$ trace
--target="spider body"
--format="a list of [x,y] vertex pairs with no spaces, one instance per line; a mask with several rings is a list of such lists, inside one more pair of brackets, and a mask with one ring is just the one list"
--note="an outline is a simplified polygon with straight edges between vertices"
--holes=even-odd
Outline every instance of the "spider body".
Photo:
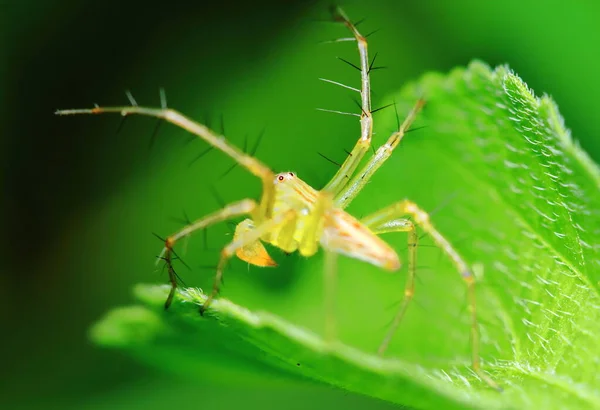
[[[318,250],[319,245],[334,252],[367,262],[390,271],[394,271],[400,268],[400,261],[396,252],[383,240],[350,214],[339,208],[326,204],[331,197],[327,192],[317,191],[292,172],[284,172],[275,175],[273,180],[274,188],[274,197],[272,213],[276,215],[290,214],[289,219],[271,231],[266,233],[259,239],[238,249],[235,253],[237,257],[251,264],[259,266],[276,266],[276,262],[269,256],[261,241],[268,243],[288,253],[298,251],[302,256],[309,257],[314,255]],[[249,218],[237,225],[234,240],[255,228],[256,224]],[[265,215],[255,215],[256,220],[265,220]]]

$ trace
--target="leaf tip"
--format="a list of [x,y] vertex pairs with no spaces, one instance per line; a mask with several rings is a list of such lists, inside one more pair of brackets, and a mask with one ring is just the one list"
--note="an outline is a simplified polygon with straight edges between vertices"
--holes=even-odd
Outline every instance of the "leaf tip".
[[94,343],[110,347],[127,347],[135,344],[146,343],[150,341],[160,332],[164,329],[164,323],[158,314],[150,310],[144,306],[130,306],[117,308],[109,312],[101,319],[92,326],[89,332],[89,337]]

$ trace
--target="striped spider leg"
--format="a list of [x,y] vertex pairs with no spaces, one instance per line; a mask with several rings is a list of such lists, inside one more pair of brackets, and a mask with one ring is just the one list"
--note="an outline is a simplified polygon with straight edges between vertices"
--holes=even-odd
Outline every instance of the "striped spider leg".
[[[397,253],[377,234],[388,232],[409,232],[409,276],[402,305],[378,352],[383,354],[399,324],[413,295],[417,240],[415,224],[429,234],[455,265],[469,288],[469,303],[472,320],[473,368],[490,386],[499,389],[498,385],[480,370],[479,345],[473,274],[467,265],[446,239],[433,227],[427,214],[411,201],[404,200],[383,209],[359,221],[344,210],[358,194],[375,172],[390,156],[424,104],[422,100],[418,101],[402,125],[360,170],[356,171],[371,144],[373,125],[370,97],[369,66],[366,40],[340,9],[333,10],[334,19],[348,27],[358,45],[361,74],[361,135],[353,150],[329,183],[320,191],[311,187],[292,172],[275,173],[257,159],[247,154],[207,127],[166,106],[164,97],[161,108],[140,107],[131,99],[132,106],[100,107],[56,111],[59,115],[118,113],[123,116],[140,115],[162,119],[186,130],[228,156],[262,181],[261,200],[246,199],[227,205],[221,209],[194,222],[166,238],[160,257],[167,262],[171,290],[165,304],[166,309],[171,304],[177,285],[177,277],[172,267],[175,245],[179,240],[211,225],[239,216],[248,217],[237,225],[233,239],[222,249],[216,271],[212,291],[200,309],[202,314],[218,294],[225,265],[233,255],[251,264],[264,267],[276,265],[262,244],[268,243],[288,253],[297,251],[305,257],[313,256],[321,246],[326,254],[325,276],[326,336],[329,341],[334,338],[333,290],[335,277],[335,261],[338,254],[365,261],[389,271],[396,271],[401,267]],[[405,215],[413,216],[414,223],[407,219],[401,219]]]

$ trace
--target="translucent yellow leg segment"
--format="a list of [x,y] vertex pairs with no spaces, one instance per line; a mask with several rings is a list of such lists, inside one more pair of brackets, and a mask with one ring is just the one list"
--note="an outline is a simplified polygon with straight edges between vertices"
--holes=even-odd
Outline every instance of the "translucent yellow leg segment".
[[334,176],[326,185],[323,190],[337,194],[346,185],[358,166],[360,162],[369,149],[371,142],[373,126],[371,107],[370,82],[369,75],[369,64],[367,48],[367,41],[350,21],[343,11],[339,8],[333,8],[333,15],[335,20],[341,22],[351,31],[357,42],[360,58],[361,80],[361,113],[360,117],[361,131],[361,135],[351,152]]
[[236,254],[238,250],[256,242],[264,235],[281,225],[294,218],[296,211],[292,209],[288,211],[277,215],[274,218],[267,220],[251,229],[239,234],[239,236],[223,248],[218,265],[213,285],[212,291],[205,302],[200,308],[200,313],[203,314],[210,305],[219,292],[223,271],[226,264],[231,257]]
[[97,114],[110,113],[119,113],[123,116],[134,115],[140,115],[153,117],[163,119],[197,136],[230,157],[253,174],[261,179],[263,183],[263,192],[260,204],[252,215],[255,222],[259,223],[263,220],[269,218],[271,215],[274,191],[272,182],[274,174],[268,167],[253,157],[248,155],[238,148],[228,142],[225,137],[217,134],[212,131],[207,127],[190,119],[177,111],[166,108],[151,108],[134,105],[132,106],[110,107],[97,107],[89,109],[73,109],[56,111],[57,115]]
[[[409,304],[413,300],[415,285],[416,262],[418,237],[415,226],[409,219],[394,219],[393,220],[385,221],[382,225],[380,220],[375,220],[374,225],[365,224],[375,233],[378,234],[396,232],[408,232],[408,276],[404,292],[404,297],[400,307],[390,327],[378,349],[378,354],[382,355],[388,347],[399,326],[401,321],[404,316]],[[367,216],[367,223],[369,218],[372,218]],[[365,219],[361,222],[365,223]]]
[[172,265],[173,248],[177,241],[187,237],[195,231],[205,228],[216,223],[224,221],[238,216],[251,214],[256,209],[257,205],[255,201],[250,199],[246,199],[231,204],[215,212],[197,220],[182,229],[176,233],[168,237],[165,241],[165,246],[157,259],[157,263],[161,260],[165,260],[167,264],[169,275],[169,280],[172,287],[165,303],[165,310],[169,307],[172,302],[177,285],[177,277]]
[[[369,216],[365,217],[362,221],[365,225],[375,227],[375,229],[402,225],[397,223],[399,218],[406,215],[412,216],[414,223],[426,232],[434,241],[439,248],[442,249],[456,267],[467,287],[468,295],[468,302],[471,318],[472,367],[476,374],[491,387],[500,391],[502,390],[500,386],[481,370],[481,361],[479,353],[480,345],[479,329],[478,325],[476,309],[475,276],[467,264],[447,240],[431,223],[429,219],[429,215],[418,207],[414,202],[407,200],[402,200],[383,209]],[[380,354],[384,352],[392,336],[388,334],[384,340],[379,350]],[[409,283],[413,280],[409,278]]]
[[337,262],[338,254],[334,252],[325,249],[325,266],[324,283],[325,319],[325,340],[328,342],[333,342],[336,337],[336,329],[335,314],[336,300],[335,293],[337,285]]
[[333,196],[330,192],[321,191],[317,193],[317,198],[309,218],[307,218],[306,224],[299,246],[300,254],[307,255],[311,255],[317,252],[321,235],[320,228],[322,228],[325,220],[325,214],[333,208]]
[[[327,224],[327,213],[333,209],[333,195],[328,192],[320,191],[317,198],[309,220],[307,220],[305,230],[300,245],[300,250],[303,255],[310,255],[317,252],[322,230],[324,224]],[[324,290],[325,312],[325,339],[329,342],[334,341],[336,336],[335,323],[335,296],[337,268],[336,270],[337,253],[323,246],[325,255]]]
[[345,209],[364,187],[373,175],[392,154],[394,150],[398,145],[422,108],[425,102],[421,98],[414,106],[400,127],[398,131],[394,132],[388,139],[387,142],[377,149],[376,153],[351,180],[335,197],[335,206]]
[[[260,239],[259,239],[246,245],[236,250],[236,256],[240,259],[252,265],[263,267],[272,267],[277,266],[277,263],[271,258]],[[255,229],[254,222],[250,219],[246,219],[237,225],[234,235],[234,241],[238,239],[246,233]]]

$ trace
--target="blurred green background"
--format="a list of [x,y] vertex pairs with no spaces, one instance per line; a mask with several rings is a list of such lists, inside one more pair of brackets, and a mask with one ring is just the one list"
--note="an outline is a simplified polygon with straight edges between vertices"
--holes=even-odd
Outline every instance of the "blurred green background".
[[[214,151],[192,164],[206,146],[165,124],[150,147],[154,121],[130,117],[118,133],[119,117],[54,117],[54,109],[126,103],[124,91],[130,89],[140,104],[158,105],[158,87],[166,88],[169,105],[220,130],[222,117],[226,135],[240,146],[252,146],[263,128],[265,133],[256,155],[276,170],[294,170],[314,187],[322,186],[336,169],[317,152],[341,162],[359,134],[356,119],[318,112],[317,107],[351,111],[357,109],[346,91],[316,80],[322,77],[358,86],[358,73],[334,57],[357,61],[353,43],[319,44],[346,35],[343,27],[320,21],[328,18],[327,3],[261,0],[250,2],[223,2],[208,5],[197,2],[4,1],[0,6],[2,47],[2,130],[5,270],[0,279],[4,357],[0,395],[2,408],[147,408],[254,405],[258,408],[304,408],[306,399],[317,407],[389,408],[393,406],[306,382],[281,381],[274,374],[236,370],[235,361],[207,360],[208,378],[200,385],[141,364],[118,353],[91,346],[86,333],[89,326],[111,307],[131,303],[130,287],[136,282],[164,282],[167,278],[154,270],[153,257],[162,246],[151,233],[166,236],[181,226],[186,215],[193,219],[220,207],[209,187],[214,186],[225,202],[258,194],[259,184],[238,168],[221,179],[232,163]],[[597,80],[600,6],[597,2],[524,1],[508,0],[502,2],[460,1],[397,1],[342,2],[352,20],[366,19],[359,28],[365,33],[380,29],[369,38],[371,56],[378,51],[377,64],[388,67],[373,73],[374,107],[383,104],[385,96],[426,71],[445,71],[478,58],[492,65],[507,63],[539,94],[552,94],[575,137],[596,161],[600,160],[599,118],[593,98],[600,94],[600,84]],[[223,296],[253,308],[270,310],[319,332],[321,320],[320,261],[273,253],[282,266],[276,269],[250,269],[235,261],[227,273]],[[355,210],[359,215],[409,195],[431,211],[452,193],[435,180],[419,187],[408,175],[397,171],[398,189],[380,185],[381,193],[362,200]],[[188,285],[210,287],[212,272],[199,266],[213,264],[232,227],[210,228],[206,245],[201,238],[192,239],[185,259],[194,272],[178,269]],[[395,300],[379,296],[377,287],[392,284],[374,271],[370,278],[350,272],[340,286],[341,295],[351,295],[359,285],[362,294],[376,298],[375,309],[389,314],[376,323],[382,330],[393,313],[388,307]],[[359,347],[373,346],[381,332],[341,330]],[[340,317],[342,330],[355,321],[352,307]],[[392,129],[376,125],[376,143]],[[393,171],[402,159],[387,165]],[[299,310],[298,301],[312,301]],[[340,306],[352,299],[340,296]],[[428,158],[419,158],[426,170]]]

